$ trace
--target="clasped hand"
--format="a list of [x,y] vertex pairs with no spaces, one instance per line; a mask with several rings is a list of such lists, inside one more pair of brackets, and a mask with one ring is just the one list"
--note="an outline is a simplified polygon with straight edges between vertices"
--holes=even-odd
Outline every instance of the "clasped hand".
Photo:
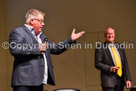
[[41,52],[45,52],[47,48],[47,44],[46,43],[43,43],[39,44],[39,47]]

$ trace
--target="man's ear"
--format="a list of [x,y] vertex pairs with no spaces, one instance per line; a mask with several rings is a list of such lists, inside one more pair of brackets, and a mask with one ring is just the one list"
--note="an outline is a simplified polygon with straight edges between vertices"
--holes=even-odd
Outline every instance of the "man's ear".
[[34,23],[34,21],[32,20],[30,20],[30,24],[33,25]]

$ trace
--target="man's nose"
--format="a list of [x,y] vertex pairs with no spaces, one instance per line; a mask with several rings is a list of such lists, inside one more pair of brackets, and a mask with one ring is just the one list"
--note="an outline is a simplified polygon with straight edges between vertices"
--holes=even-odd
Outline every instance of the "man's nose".
[[43,21],[42,24],[43,27],[45,25]]

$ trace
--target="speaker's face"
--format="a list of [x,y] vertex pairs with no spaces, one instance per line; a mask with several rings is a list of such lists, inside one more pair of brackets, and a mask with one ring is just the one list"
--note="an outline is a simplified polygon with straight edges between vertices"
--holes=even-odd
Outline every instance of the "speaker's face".
[[105,36],[107,42],[110,43],[114,43],[115,35],[114,29],[110,28],[109,27],[106,31]]

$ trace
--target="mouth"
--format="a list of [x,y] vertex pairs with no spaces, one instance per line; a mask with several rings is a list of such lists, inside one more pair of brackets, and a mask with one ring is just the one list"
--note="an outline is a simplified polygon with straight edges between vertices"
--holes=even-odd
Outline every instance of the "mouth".
[[40,30],[38,31],[42,31],[42,27],[38,29]]

